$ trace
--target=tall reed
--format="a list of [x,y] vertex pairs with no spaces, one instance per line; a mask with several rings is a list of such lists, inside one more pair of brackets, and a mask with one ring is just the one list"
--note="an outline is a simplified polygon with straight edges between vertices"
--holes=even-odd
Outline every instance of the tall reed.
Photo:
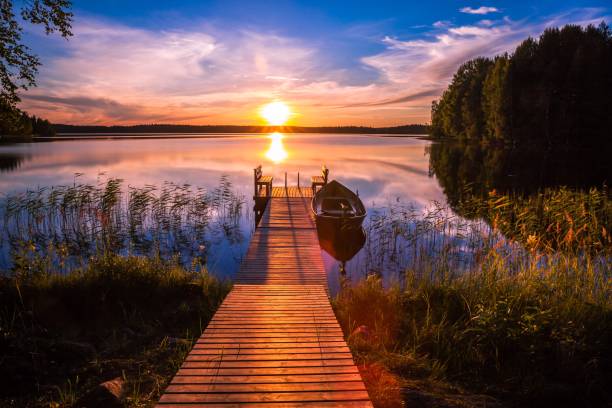
[[143,187],[124,186],[123,180],[117,178],[99,179],[97,184],[80,183],[77,176],[73,185],[46,187],[5,196],[0,205],[1,223],[0,244],[2,251],[0,267],[24,273],[37,272],[65,272],[84,265],[89,257],[106,253],[161,256],[168,259],[176,255],[186,266],[195,258],[206,260],[212,246],[221,245],[221,241],[235,243],[244,241],[250,227],[243,222],[249,218],[244,196],[237,194],[227,176],[222,176],[218,187],[210,191],[189,185],[165,182],[160,186],[147,185]]
[[484,199],[475,195],[465,194],[465,199],[460,205],[462,214],[469,218],[482,218],[505,235],[526,245],[530,248],[548,252],[559,250],[571,252],[609,253],[612,242],[610,231],[612,224],[612,202],[608,188],[604,184],[603,188],[592,188],[587,191],[574,190],[565,187],[545,189],[534,195],[526,196],[511,194],[501,194],[493,190]]
[[[606,191],[579,192],[562,189],[546,191],[536,198],[516,198],[492,193],[472,219],[461,218],[449,208],[436,204],[422,211],[396,203],[373,214],[368,228],[369,238],[366,249],[366,279],[344,286],[334,301],[335,309],[353,350],[365,365],[380,363],[403,379],[424,375],[460,384],[475,391],[489,392],[517,404],[556,405],[605,404],[611,397],[605,385],[610,383],[610,361],[612,338],[612,294],[611,245],[608,234],[612,207]],[[387,273],[394,270],[398,279],[390,283]]]

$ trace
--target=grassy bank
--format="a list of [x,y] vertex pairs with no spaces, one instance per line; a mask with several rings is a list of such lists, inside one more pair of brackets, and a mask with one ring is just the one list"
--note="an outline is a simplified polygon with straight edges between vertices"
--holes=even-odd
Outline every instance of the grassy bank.
[[486,224],[458,224],[441,211],[419,215],[412,211],[388,211],[379,222],[377,239],[398,255],[404,269],[399,283],[384,285],[380,275],[373,274],[358,282],[344,286],[334,302],[335,310],[352,349],[363,368],[363,375],[375,404],[381,407],[394,407],[403,402],[412,407],[445,406],[606,406],[612,401],[609,386],[612,381],[612,291],[609,230],[610,204],[608,196],[599,192],[580,193],[562,189],[558,193],[548,192],[535,198],[512,201],[510,197],[492,194],[480,214],[491,222]]
[[190,271],[175,261],[165,261],[160,258],[128,257],[108,254],[92,257],[85,267],[75,269],[64,275],[48,273],[27,273],[23,270],[0,280],[0,341],[3,354],[0,360],[0,405],[11,407],[49,407],[72,406],[103,382],[119,377],[123,392],[122,402],[126,407],[152,406],[168,382],[228,291],[229,285],[209,276],[201,266],[194,264]]
[[[472,391],[486,393],[521,406],[541,406],[555,403],[559,406],[602,406],[611,399],[607,385],[611,383],[612,306],[609,281],[582,275],[592,272],[589,265],[572,258],[557,259],[554,266],[526,268],[517,274],[508,275],[503,261],[492,254],[485,262],[481,270],[465,277],[451,280],[425,280],[408,275],[412,282],[402,290],[398,287],[385,289],[378,278],[373,276],[352,287],[345,288],[335,301],[336,311],[354,352],[367,365],[380,364],[401,378],[444,381]],[[375,379],[370,387],[384,399],[391,395],[384,384]]]
[[[235,192],[227,177],[221,177],[218,187],[210,190],[167,182],[158,186],[124,186],[122,180],[100,176],[96,184],[81,183],[77,173],[74,184],[30,190],[5,196],[0,202],[0,357],[0,406],[28,407],[109,406],[152,406],[229,290],[229,285],[208,275],[207,268],[227,243],[241,243],[244,239],[240,221],[245,214],[244,198]],[[121,398],[102,402],[101,383],[116,379],[111,385]]]

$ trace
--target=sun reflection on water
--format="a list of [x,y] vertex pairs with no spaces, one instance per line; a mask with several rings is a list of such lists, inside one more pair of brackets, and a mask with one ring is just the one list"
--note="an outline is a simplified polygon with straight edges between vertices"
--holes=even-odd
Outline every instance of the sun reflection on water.
[[284,136],[280,133],[276,132],[267,136],[271,139],[271,143],[265,155],[268,159],[277,164],[283,161],[287,158],[288,154],[284,147],[282,140]]

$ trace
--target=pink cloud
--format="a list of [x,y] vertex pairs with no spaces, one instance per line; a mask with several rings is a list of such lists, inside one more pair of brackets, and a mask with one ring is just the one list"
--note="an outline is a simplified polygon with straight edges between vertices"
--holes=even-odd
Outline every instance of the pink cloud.
[[440,25],[420,39],[406,41],[388,35],[381,40],[384,51],[355,60],[354,67],[377,74],[356,85],[346,81],[353,68],[331,68],[330,54],[303,40],[273,34],[242,30],[223,30],[207,26],[171,31],[146,30],[92,20],[81,21],[75,28],[75,37],[64,45],[65,51],[61,55],[45,59],[40,75],[40,86],[23,94],[23,108],[58,123],[126,124],[143,123],[258,124],[257,111],[260,105],[272,99],[284,99],[295,109],[294,123],[302,125],[338,125],[347,124],[382,126],[429,121],[430,104],[445,88],[460,64],[476,56],[489,56],[510,51],[527,36],[537,35],[549,25],[599,23],[602,10],[584,9],[566,13],[538,23],[515,22],[507,18],[457,27]]

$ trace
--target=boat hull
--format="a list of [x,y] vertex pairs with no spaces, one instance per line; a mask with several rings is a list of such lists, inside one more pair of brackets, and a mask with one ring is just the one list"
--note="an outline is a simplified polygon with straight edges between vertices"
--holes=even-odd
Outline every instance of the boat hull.
[[[311,202],[311,208],[316,220],[317,228],[332,229],[356,229],[360,228],[366,216],[366,211],[364,206],[358,196],[339,182],[332,180],[315,194]],[[331,202],[332,205],[326,208],[326,204]]]
[[332,225],[323,223],[322,225],[317,224],[317,230],[319,243],[322,249],[338,261],[346,262],[353,258],[361,249],[364,245],[366,240],[365,232],[362,227],[354,228],[336,228]]
[[319,233],[328,236],[334,236],[339,235],[346,231],[356,230],[360,229],[365,218],[365,213],[364,215],[349,217],[332,217],[321,215],[315,215],[316,226]]

